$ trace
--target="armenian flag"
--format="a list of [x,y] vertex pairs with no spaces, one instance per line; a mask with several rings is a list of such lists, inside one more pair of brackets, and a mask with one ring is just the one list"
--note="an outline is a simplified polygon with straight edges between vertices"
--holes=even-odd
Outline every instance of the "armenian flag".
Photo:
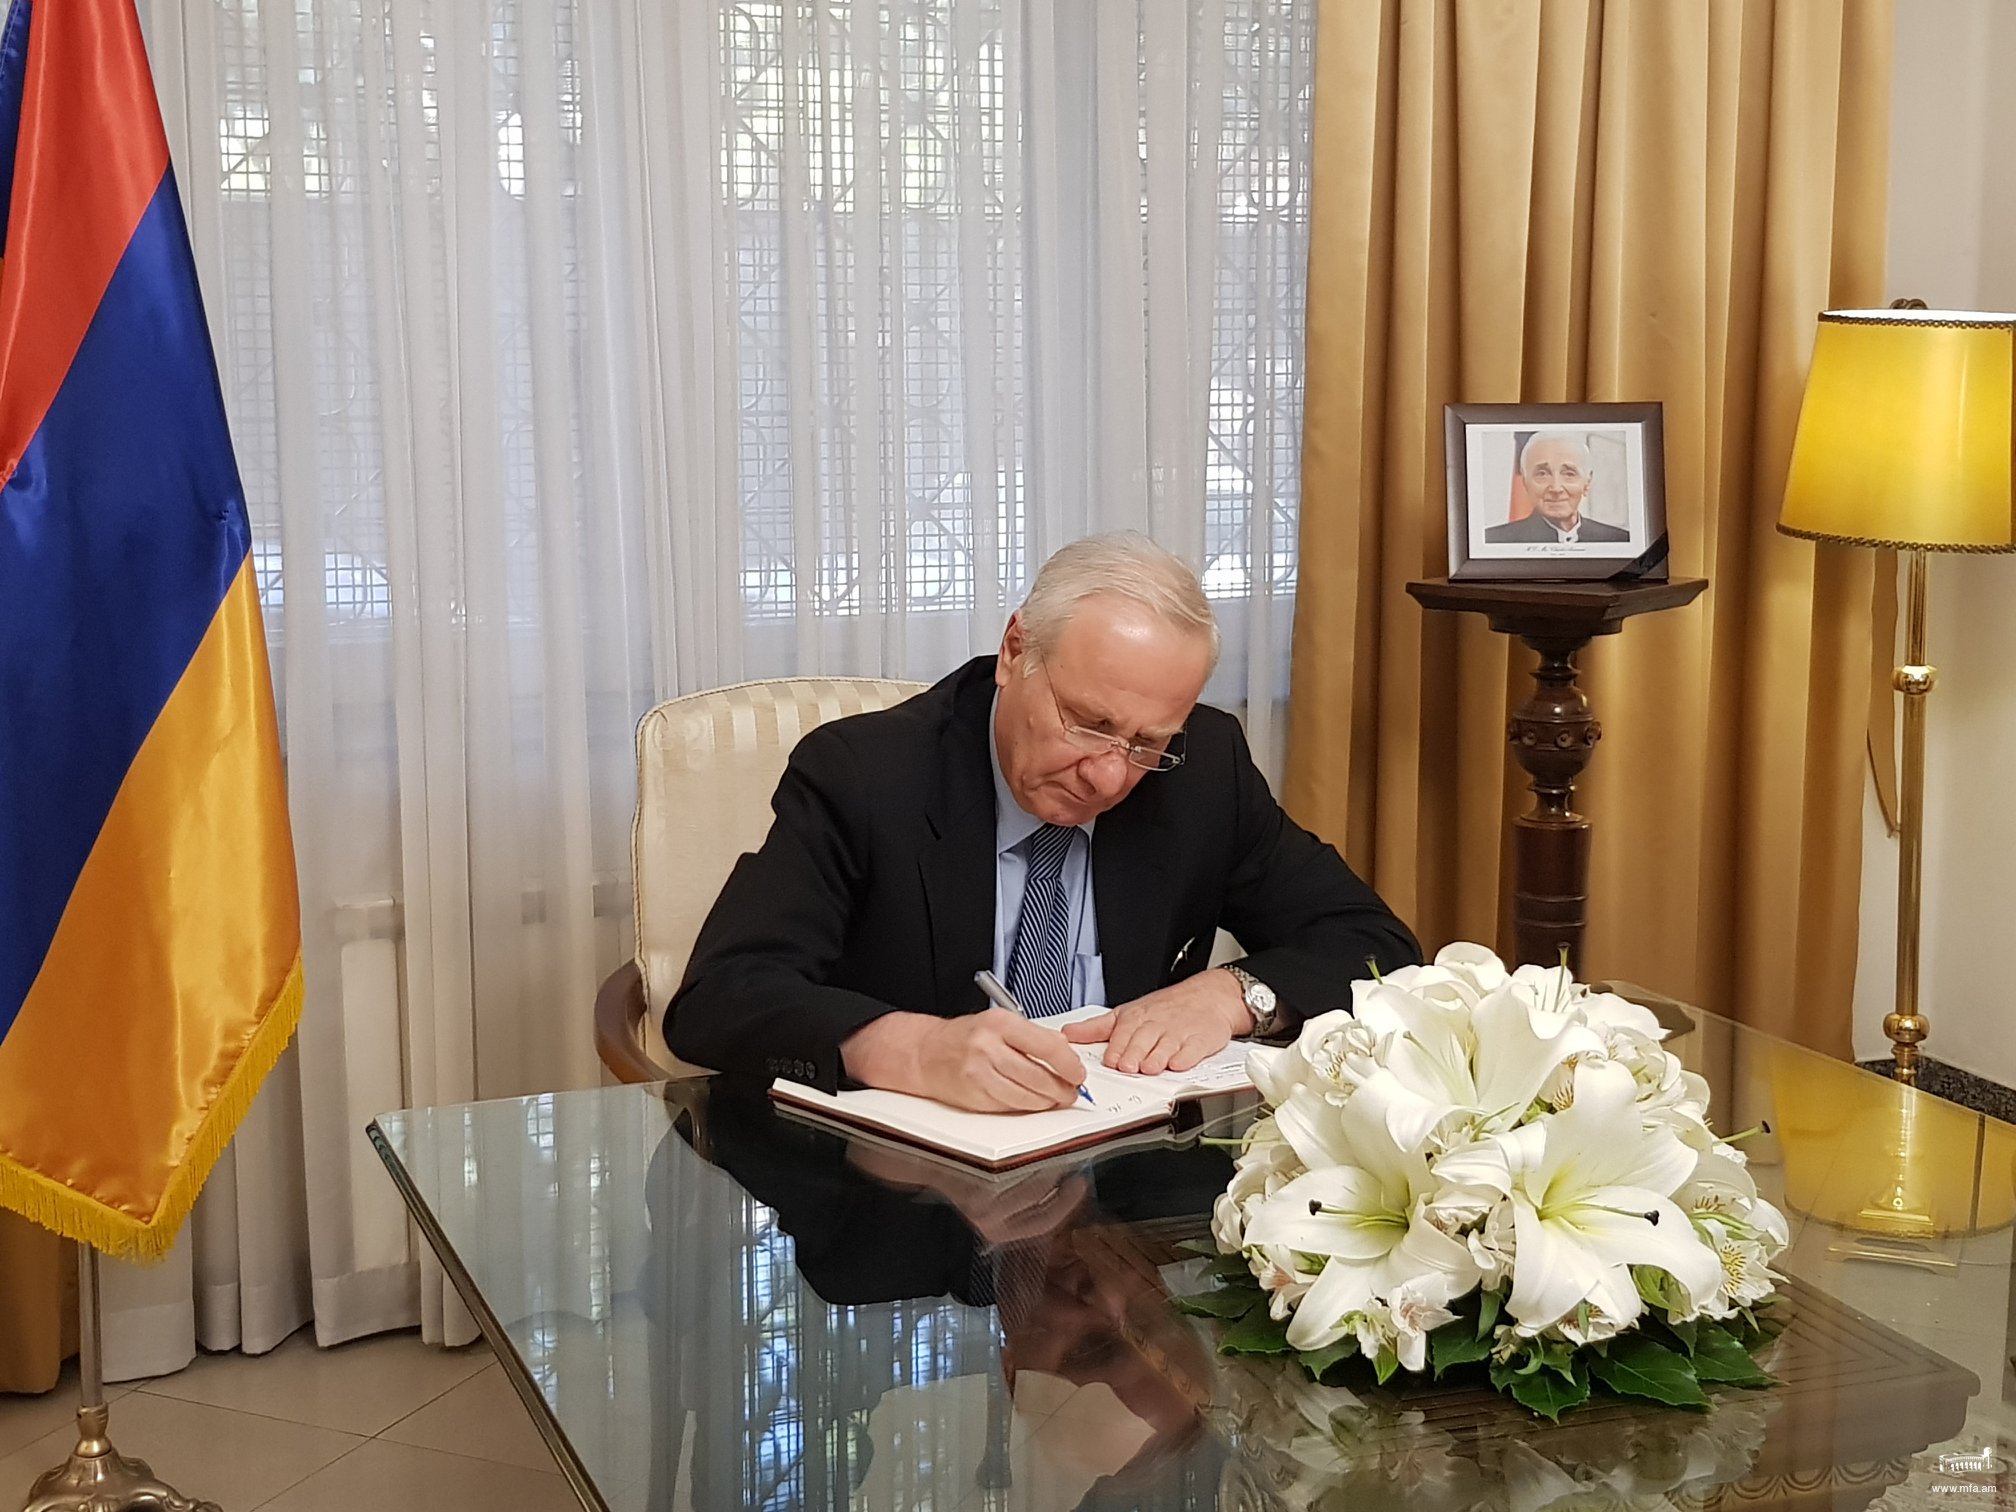
[[132,0],[14,0],[0,35],[0,911],[0,1205],[105,1252],[144,1259],[163,1254],[293,1028],[300,1010],[299,914],[279,741],[245,507],[164,131]]

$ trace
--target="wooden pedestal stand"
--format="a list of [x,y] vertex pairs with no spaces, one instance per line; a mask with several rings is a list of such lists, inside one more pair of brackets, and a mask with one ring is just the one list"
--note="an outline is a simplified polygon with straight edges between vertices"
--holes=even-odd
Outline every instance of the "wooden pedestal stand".
[[1574,785],[1602,732],[1577,681],[1574,656],[1596,635],[1616,633],[1630,616],[1687,605],[1707,588],[1705,578],[1660,583],[1457,581],[1443,578],[1409,582],[1407,592],[1429,610],[1484,613],[1493,630],[1517,636],[1540,655],[1533,692],[1511,717],[1508,738],[1514,755],[1531,780],[1535,808],[1514,820],[1514,944],[1518,964],[1558,965],[1565,949],[1569,966],[1581,976],[1581,950],[1586,921],[1591,825],[1571,808]]

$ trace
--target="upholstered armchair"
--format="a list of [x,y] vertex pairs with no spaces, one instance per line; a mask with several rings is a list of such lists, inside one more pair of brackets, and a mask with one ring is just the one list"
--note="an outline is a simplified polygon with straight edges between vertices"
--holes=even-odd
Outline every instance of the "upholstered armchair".
[[639,1082],[691,1075],[698,1069],[673,1058],[663,1040],[662,1021],[702,921],[738,856],[759,846],[771,822],[769,800],[792,748],[805,732],[832,719],[891,706],[922,690],[925,684],[864,678],[798,678],[746,683],[675,698],[653,708],[639,723],[636,739],[638,792],[631,847],[636,957],[603,981],[595,1007],[597,1050],[606,1068],[618,1081]]

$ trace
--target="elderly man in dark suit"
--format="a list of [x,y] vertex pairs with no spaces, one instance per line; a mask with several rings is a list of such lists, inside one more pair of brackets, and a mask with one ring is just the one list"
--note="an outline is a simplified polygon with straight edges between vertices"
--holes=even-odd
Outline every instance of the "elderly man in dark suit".
[[[1290,821],[1272,797],[1232,716],[1196,702],[1218,656],[1218,632],[1194,572],[1144,537],[1126,533],[1081,540],[1053,555],[1008,626],[997,656],[977,659],[902,706],[821,725],[796,746],[773,800],[776,820],[760,851],[740,859],[703,927],[666,1021],[671,1050],[695,1063],[835,1088],[844,1082],[914,1092],[985,1111],[1069,1106],[1084,1076],[1072,1043],[1106,1042],[1105,1063],[1126,1072],[1187,1068],[1239,1036],[1290,1033],[1302,1018],[1350,1003],[1350,980],[1419,960],[1415,938],[1329,846]],[[1005,980],[1027,1016],[988,1006],[973,977],[986,967]],[[1206,969],[1215,931],[1222,926],[1250,953],[1224,968]],[[1090,1004],[1115,1010],[1052,1029],[1042,1019]]]
[[1629,531],[1582,515],[1593,480],[1592,455],[1585,439],[1573,431],[1539,431],[1530,437],[1517,463],[1535,512],[1516,521],[1487,528],[1483,535],[1487,544],[1568,544],[1628,542]]

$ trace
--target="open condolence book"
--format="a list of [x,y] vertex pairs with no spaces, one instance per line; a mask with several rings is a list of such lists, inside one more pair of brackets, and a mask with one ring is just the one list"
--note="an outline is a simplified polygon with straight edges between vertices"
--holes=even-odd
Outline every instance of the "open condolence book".
[[[1150,1076],[1124,1074],[1103,1066],[1104,1044],[1076,1046],[1087,1072],[1085,1085],[1093,1100],[1063,1110],[1015,1114],[988,1114],[957,1109],[927,1098],[883,1090],[857,1090],[831,1094],[787,1079],[774,1082],[770,1095],[788,1107],[823,1120],[890,1135],[902,1141],[945,1152],[962,1161],[989,1169],[1004,1169],[1111,1140],[1123,1134],[1169,1121],[1176,1103],[1187,1098],[1251,1088],[1253,1084],[1244,1067],[1248,1044],[1237,1041],[1189,1070]],[[1104,1008],[1088,1008],[1045,1021],[1053,1026],[1104,1012]]]

